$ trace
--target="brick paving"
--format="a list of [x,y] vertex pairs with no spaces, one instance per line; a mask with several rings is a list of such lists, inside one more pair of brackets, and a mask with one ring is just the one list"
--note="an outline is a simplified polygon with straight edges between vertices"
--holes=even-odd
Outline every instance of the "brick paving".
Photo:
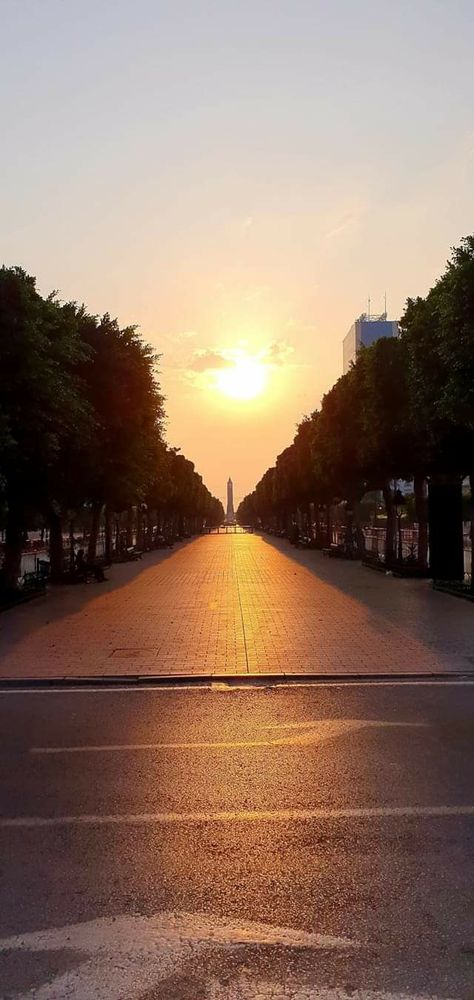
[[237,673],[304,673],[308,674],[474,672],[474,605],[433,591],[427,581],[397,580],[344,561],[328,560],[319,553],[295,550],[286,543],[251,534],[204,536],[169,552],[146,555],[141,562],[112,567],[109,583],[72,586],[54,589],[46,596],[0,615],[0,678],[37,678],[75,676],[214,674]]

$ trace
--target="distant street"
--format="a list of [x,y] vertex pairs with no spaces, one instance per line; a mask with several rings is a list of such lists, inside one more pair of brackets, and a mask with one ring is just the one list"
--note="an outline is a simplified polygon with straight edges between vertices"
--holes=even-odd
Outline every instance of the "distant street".
[[0,996],[22,1000],[316,1000],[472,999],[474,945],[472,922],[474,800],[472,778],[474,684],[453,682],[345,684],[246,689],[206,688],[6,692],[0,694],[2,817],[0,821],[1,878],[0,889]]
[[0,678],[82,677],[136,675],[309,674],[394,674],[454,672],[474,673],[473,604],[433,591],[428,581],[398,580],[351,563],[326,558],[320,552],[296,550],[286,542],[250,534],[203,536],[170,551],[146,554],[141,561],[111,567],[108,582],[63,587],[0,616]]

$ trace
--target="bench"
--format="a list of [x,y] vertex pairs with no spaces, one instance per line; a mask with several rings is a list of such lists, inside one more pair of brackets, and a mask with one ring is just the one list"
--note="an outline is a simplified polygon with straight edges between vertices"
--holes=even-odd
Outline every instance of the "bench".
[[134,561],[141,559],[143,555],[143,551],[139,550],[134,547],[131,547],[126,550],[127,557],[131,560]]
[[323,555],[330,557],[340,558],[344,557],[345,553],[344,546],[336,543],[331,543],[331,545],[322,549]]
[[23,593],[31,593],[43,591],[46,589],[45,577],[40,573],[36,571],[32,571],[30,572],[25,572],[22,577],[21,589]]
[[143,555],[143,550],[138,550],[133,546],[123,549],[120,553],[118,559],[119,562],[134,561],[141,559]]

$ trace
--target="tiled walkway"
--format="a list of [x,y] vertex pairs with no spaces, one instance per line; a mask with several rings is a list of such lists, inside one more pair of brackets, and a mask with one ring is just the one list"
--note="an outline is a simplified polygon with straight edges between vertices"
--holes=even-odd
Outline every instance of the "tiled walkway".
[[252,535],[204,536],[169,553],[148,554],[141,562],[111,568],[109,583],[61,588],[31,603],[0,615],[0,677],[11,678],[143,674],[301,673],[399,673],[453,671],[474,672],[474,605],[433,591],[427,582],[395,580],[353,564],[324,558],[320,553],[295,551],[286,543]]

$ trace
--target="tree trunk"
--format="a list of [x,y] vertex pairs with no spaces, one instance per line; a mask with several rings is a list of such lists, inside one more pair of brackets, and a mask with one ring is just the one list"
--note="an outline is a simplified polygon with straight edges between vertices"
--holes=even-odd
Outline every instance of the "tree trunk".
[[323,544],[322,532],[321,517],[320,511],[319,504],[315,502],[314,504],[315,520],[315,542],[318,549],[322,548]]
[[115,556],[118,557],[120,549],[120,516],[116,516],[115,521],[114,543],[115,545]]
[[354,530],[356,550],[358,558],[363,558],[366,552],[365,537],[361,523],[360,504],[360,500],[354,504]]
[[132,547],[134,543],[133,532],[133,524],[134,520],[133,511],[133,507],[129,506],[127,509],[126,532],[126,544],[128,548]]
[[153,530],[155,523],[157,519],[156,514],[156,510],[148,510],[146,518],[146,547],[151,550],[153,543]]
[[137,507],[137,530],[136,545],[139,550],[143,551],[145,547],[145,512]]
[[474,473],[471,473],[469,477],[470,487],[470,530],[471,552],[471,589],[474,594]]
[[346,556],[352,558],[354,554],[354,504],[350,501],[346,506],[345,513],[344,536],[344,547]]
[[92,506],[92,511],[91,528],[88,545],[87,560],[90,564],[96,560],[97,543],[100,523],[100,519],[103,503],[95,501]]
[[332,543],[332,532],[331,509],[331,505],[327,503],[326,508],[326,547],[329,548]]
[[69,569],[72,574],[74,567],[75,554],[74,527],[74,521],[72,518],[69,523]]
[[430,481],[428,498],[430,545],[430,570],[435,580],[459,581],[464,580],[464,550],[462,508],[462,484],[460,478],[438,476]]
[[5,535],[5,553],[3,571],[5,586],[6,590],[16,590],[21,573],[21,561],[23,545],[23,519],[20,511],[16,509],[14,505],[10,504],[8,508]]
[[421,475],[414,476],[414,488],[416,516],[418,524],[418,554],[417,559],[419,567],[424,570],[427,570],[428,564],[428,529],[427,510],[426,479]]
[[313,541],[313,523],[314,519],[312,505],[309,501],[306,505],[307,534],[307,535]]
[[106,563],[109,564],[112,562],[112,518],[109,505],[105,505],[104,514],[104,532],[105,550],[104,554]]
[[61,515],[53,511],[48,514],[49,534],[50,575],[51,583],[59,583],[63,580],[64,567],[63,548],[62,519]]
[[389,567],[393,563],[395,556],[396,517],[391,485],[391,481],[385,481],[383,488],[383,495],[386,511],[385,551],[385,564]]

